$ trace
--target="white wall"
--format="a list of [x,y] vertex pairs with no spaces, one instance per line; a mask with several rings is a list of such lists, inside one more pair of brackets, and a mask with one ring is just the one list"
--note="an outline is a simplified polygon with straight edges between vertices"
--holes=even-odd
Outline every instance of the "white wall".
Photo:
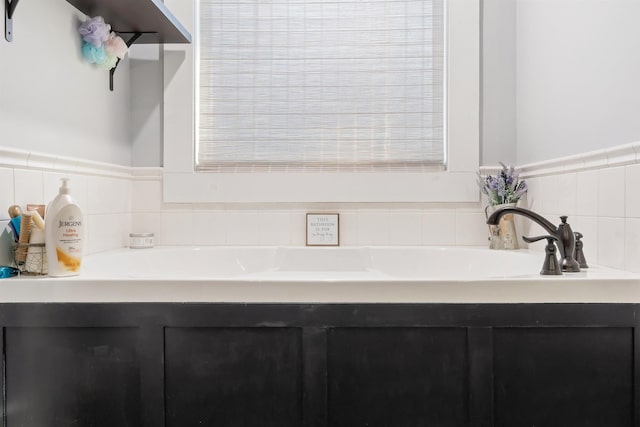
[[516,164],[517,157],[516,152],[515,59],[516,48],[515,35],[515,19],[516,3],[512,0],[484,0],[482,14],[482,70],[481,77],[482,81],[481,106],[481,165],[495,165],[501,161],[507,164]]
[[[482,164],[491,165],[499,161],[522,164],[640,140],[640,55],[628,54],[640,51],[640,2],[633,0],[484,0],[482,156]],[[162,60],[147,54],[137,58],[133,66],[130,88],[128,59],[116,71],[114,93],[107,90],[107,72],[95,69],[81,61],[76,27],[82,15],[64,0],[20,2],[16,12],[13,44],[0,39],[0,146],[51,153],[125,165],[162,166],[162,76]],[[517,79],[510,68],[512,62],[517,65]]]
[[0,44],[0,146],[125,165],[131,165],[130,127],[129,122],[130,109],[128,59],[122,62],[115,73],[115,92],[110,92],[108,86],[108,73],[83,62],[80,51],[81,43],[77,28],[84,16],[64,0],[32,0],[19,2],[14,15],[14,40],[11,44],[4,39],[4,24]]
[[640,3],[636,0],[517,0],[516,15],[516,93],[517,115],[517,164],[529,163],[628,143],[640,140],[640,38]]
[[131,47],[129,57],[131,86],[130,90],[131,102],[131,152],[133,166],[148,167],[163,166],[163,105],[164,93],[163,80],[164,64],[161,45],[150,44],[152,45],[135,45]]

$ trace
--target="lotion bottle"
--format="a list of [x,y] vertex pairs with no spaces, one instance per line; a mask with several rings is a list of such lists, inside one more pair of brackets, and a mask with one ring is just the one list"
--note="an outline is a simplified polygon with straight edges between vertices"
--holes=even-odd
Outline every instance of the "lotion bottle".
[[79,275],[83,250],[84,232],[84,221],[81,209],[69,193],[68,178],[62,178],[62,185],[59,190],[59,194],[47,206],[45,217],[45,242],[49,275],[56,277]]

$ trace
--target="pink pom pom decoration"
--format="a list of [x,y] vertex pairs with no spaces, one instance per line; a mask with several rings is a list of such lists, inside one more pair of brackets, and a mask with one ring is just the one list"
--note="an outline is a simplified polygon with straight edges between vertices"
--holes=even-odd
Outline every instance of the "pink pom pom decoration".
[[111,32],[108,39],[104,43],[105,50],[108,55],[117,57],[123,59],[128,50],[128,48],[124,40],[113,32]]
[[93,18],[88,17],[86,21],[81,25],[78,31],[83,36],[82,49],[82,54],[86,61],[99,67],[106,70],[111,70],[117,65],[118,59],[123,59],[128,50],[128,47],[124,40],[114,32],[111,32],[111,26],[106,24],[101,16],[97,16]]

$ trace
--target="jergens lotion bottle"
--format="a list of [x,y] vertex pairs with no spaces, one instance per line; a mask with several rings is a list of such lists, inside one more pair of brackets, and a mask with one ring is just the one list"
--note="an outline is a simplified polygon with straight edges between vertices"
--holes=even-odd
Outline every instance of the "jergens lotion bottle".
[[45,239],[49,276],[57,277],[79,275],[83,250],[84,230],[84,221],[81,209],[69,193],[68,178],[62,178],[62,185],[59,190],[59,194],[48,204],[45,215]]

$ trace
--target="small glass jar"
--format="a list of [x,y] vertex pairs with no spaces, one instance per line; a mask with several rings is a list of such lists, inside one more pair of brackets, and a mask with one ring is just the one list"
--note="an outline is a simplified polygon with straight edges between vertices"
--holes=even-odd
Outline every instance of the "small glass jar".
[[154,244],[154,233],[129,233],[129,247],[132,249],[138,249],[153,248]]

